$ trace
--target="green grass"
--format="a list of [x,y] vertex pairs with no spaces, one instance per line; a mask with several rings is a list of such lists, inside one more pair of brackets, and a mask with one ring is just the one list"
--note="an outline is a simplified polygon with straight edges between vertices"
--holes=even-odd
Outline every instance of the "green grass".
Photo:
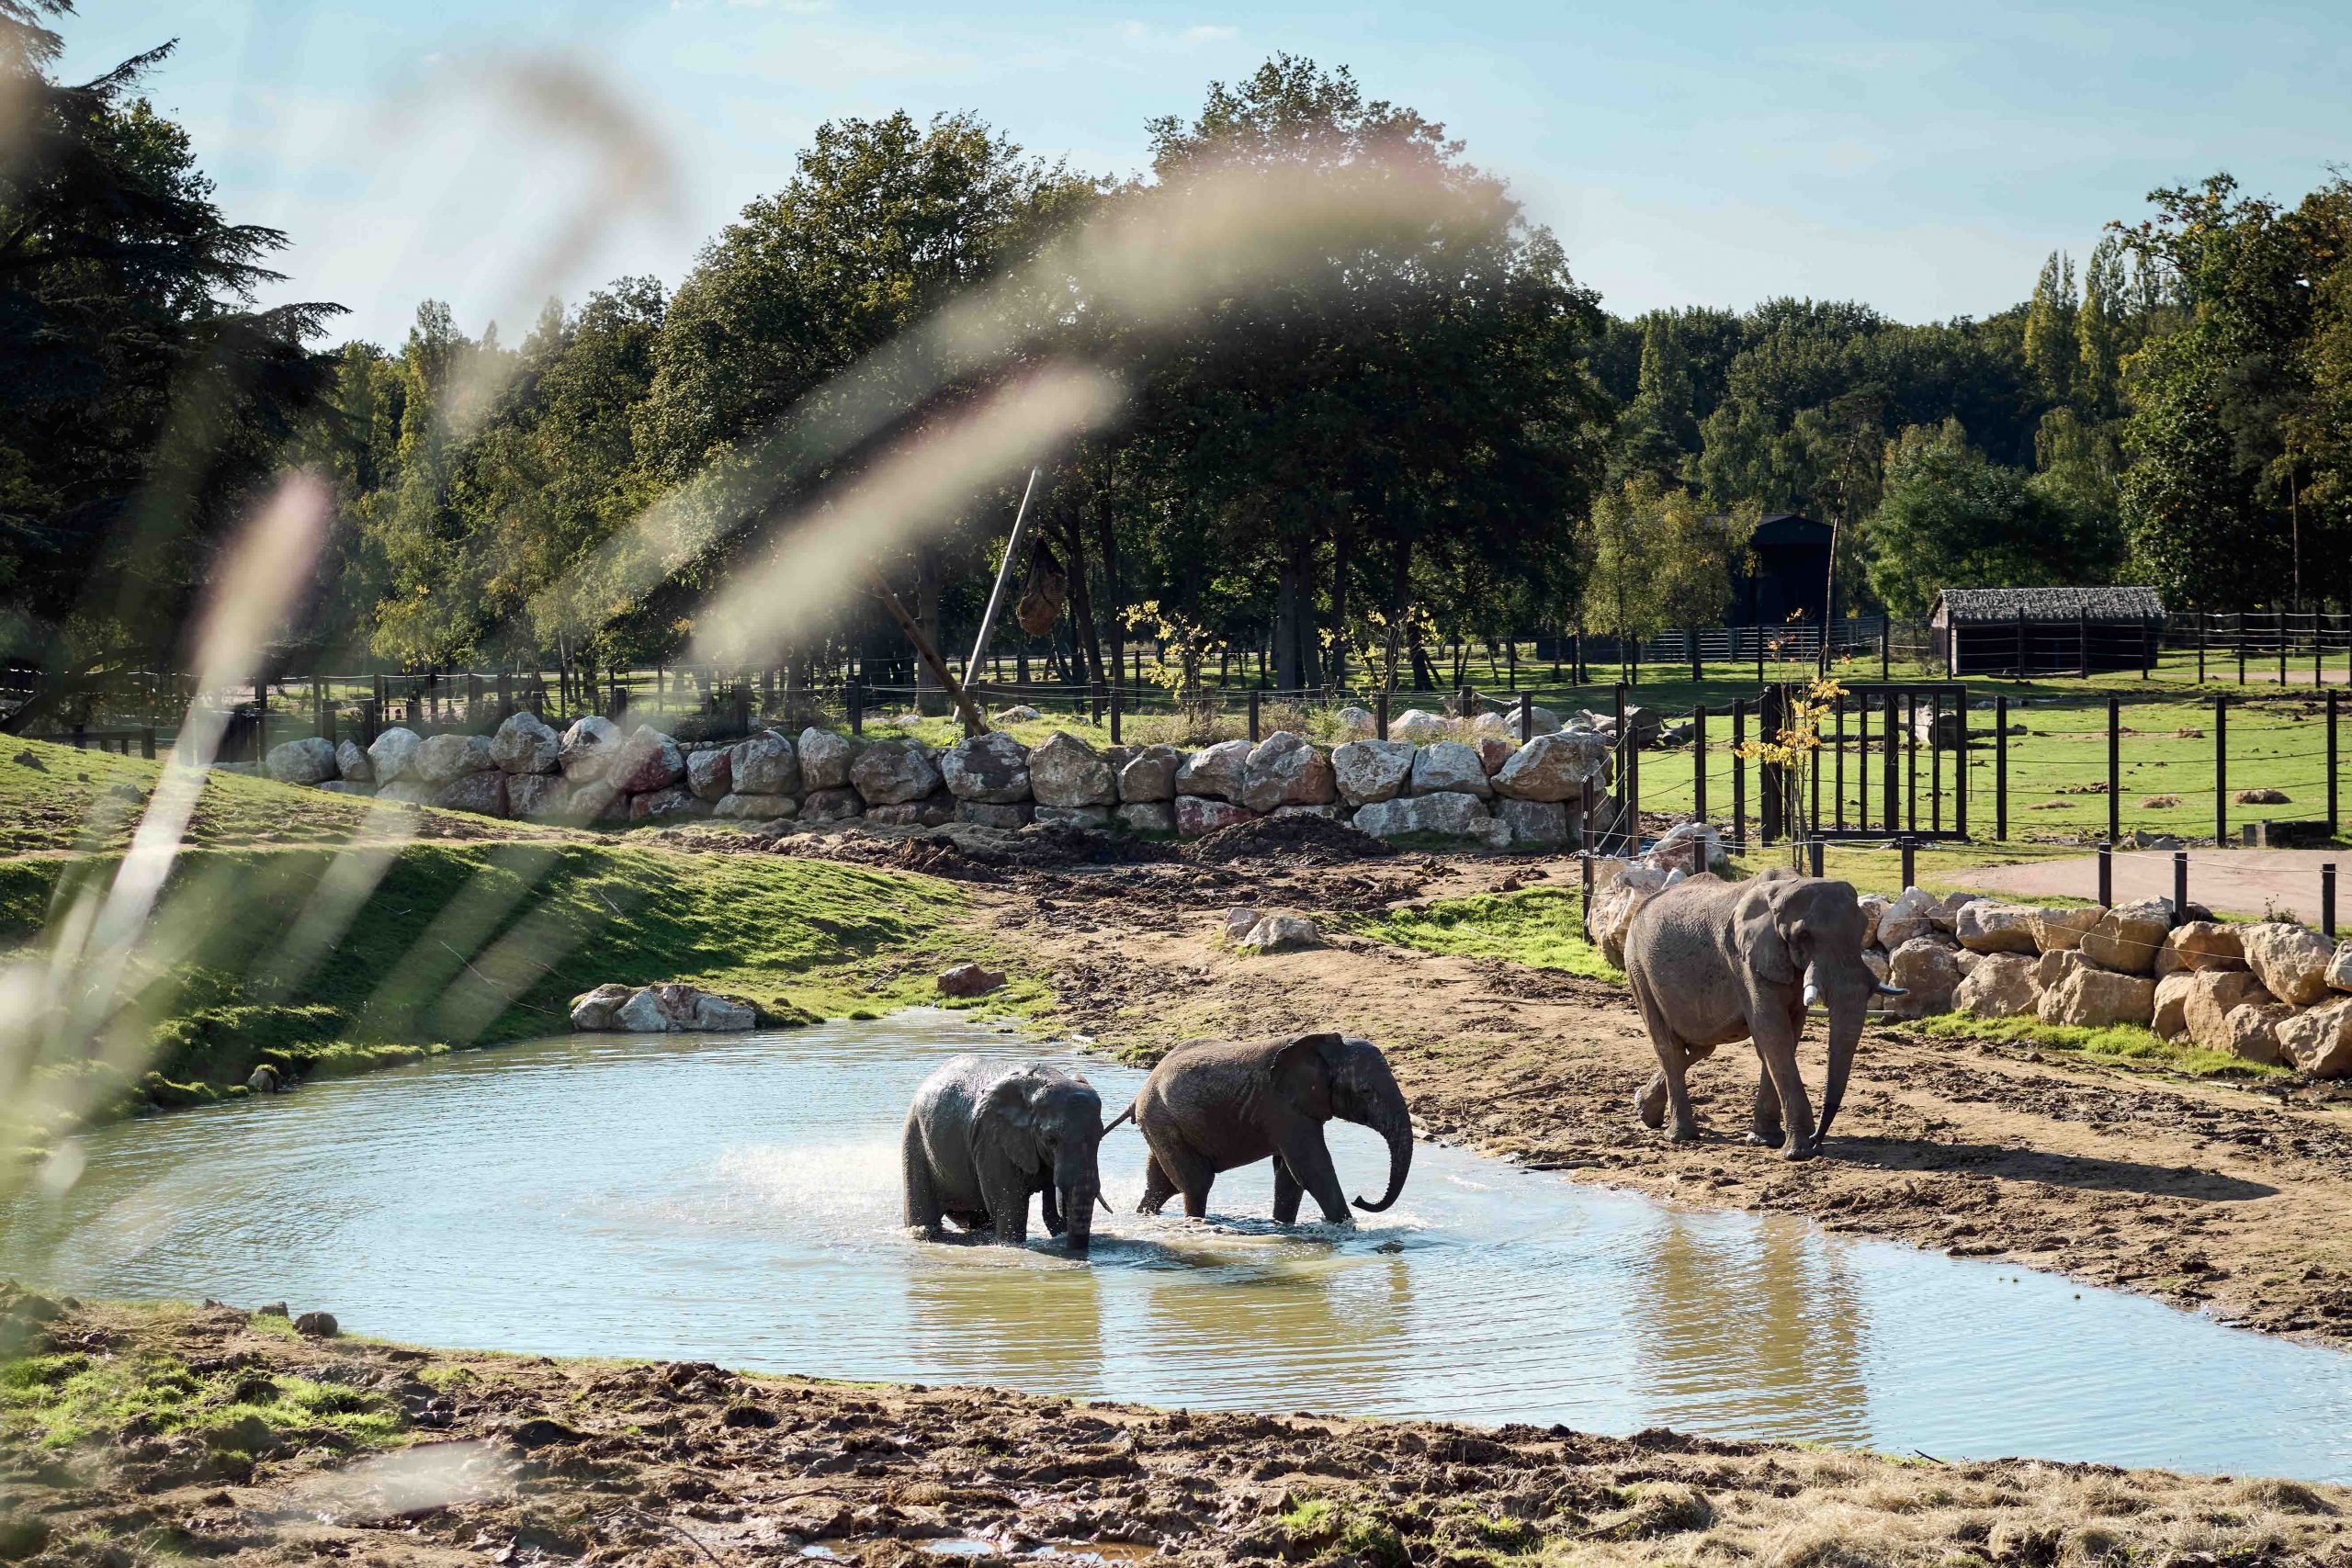
[[1928,1018],[1905,1026],[1937,1038],[1985,1040],[2074,1055],[2098,1061],[2195,1077],[2274,1078],[2293,1077],[2291,1068],[2254,1063],[2240,1057],[2191,1043],[2166,1041],[2147,1029],[2127,1025],[2089,1028],[2051,1025],[2025,1018],[1983,1019],[1960,1013]]
[[1490,957],[1607,980],[1621,981],[1624,978],[1581,933],[1581,891],[1548,887],[1449,899],[1391,913],[1362,923],[1358,930],[1378,939],[1444,955]]

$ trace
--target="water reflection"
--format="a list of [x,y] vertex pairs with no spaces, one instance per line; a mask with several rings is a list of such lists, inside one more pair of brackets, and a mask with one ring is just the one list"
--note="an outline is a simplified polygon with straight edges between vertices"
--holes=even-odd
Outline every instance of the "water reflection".
[[[0,1273],[87,1294],[278,1301],[331,1310],[355,1333],[541,1353],[689,1359],[842,1378],[1001,1382],[1057,1393],[1177,1404],[1525,1421],[1623,1432],[1661,1423],[1719,1435],[1859,1442],[1953,1458],[2015,1453],[2325,1478],[2352,1475],[2352,1358],[2232,1331],[2165,1307],[2016,1271],[1820,1235],[1794,1219],[1686,1213],[1446,1149],[1423,1148],[1398,1206],[1348,1230],[1273,1227],[1263,1169],[1221,1179],[1212,1223],[1135,1216],[1144,1152],[1136,1139],[1110,1141],[1092,1259],[1079,1265],[1042,1238],[1029,1249],[922,1245],[899,1228],[897,1137],[908,1096],[941,1056],[1009,1043],[954,1015],[921,1014],[756,1037],[554,1040],[91,1134],[80,1179],[61,1193],[0,1209]],[[1329,1139],[1343,1181],[1386,1168],[1376,1136],[1335,1124]],[[1124,1104],[1141,1075],[1088,1060],[1106,1103]]]

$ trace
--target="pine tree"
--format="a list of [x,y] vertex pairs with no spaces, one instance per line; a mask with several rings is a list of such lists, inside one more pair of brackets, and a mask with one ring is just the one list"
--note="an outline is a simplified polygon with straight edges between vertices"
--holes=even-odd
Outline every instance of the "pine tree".
[[2075,324],[2078,310],[2072,258],[2054,251],[2045,262],[2029,306],[2024,331],[2024,352],[2027,364],[2036,375],[2046,396],[2054,401],[2067,401],[2072,391],[2075,364]]

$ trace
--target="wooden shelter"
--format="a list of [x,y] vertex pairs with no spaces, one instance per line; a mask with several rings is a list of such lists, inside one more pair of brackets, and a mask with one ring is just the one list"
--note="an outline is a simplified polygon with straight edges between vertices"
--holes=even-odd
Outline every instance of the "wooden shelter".
[[2166,613],[2153,587],[1948,588],[1939,592],[1928,619],[1932,646],[1948,676],[2003,673],[2046,674],[2147,668],[2159,644]]

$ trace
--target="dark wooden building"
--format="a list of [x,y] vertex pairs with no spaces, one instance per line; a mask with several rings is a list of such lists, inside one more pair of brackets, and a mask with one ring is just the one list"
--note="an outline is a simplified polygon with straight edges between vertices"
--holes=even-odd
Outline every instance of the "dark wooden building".
[[1928,619],[1935,655],[1950,676],[1999,673],[2074,673],[2146,667],[2159,646],[2165,613],[2155,589],[2144,587],[2039,587],[1998,589],[1947,589],[1939,592]]
[[1793,512],[1765,514],[1750,537],[1753,571],[1733,571],[1732,596],[1726,619],[1729,625],[1782,626],[1801,613],[1803,623],[1817,627],[1822,624],[1826,607],[1834,530],[1831,526]]

